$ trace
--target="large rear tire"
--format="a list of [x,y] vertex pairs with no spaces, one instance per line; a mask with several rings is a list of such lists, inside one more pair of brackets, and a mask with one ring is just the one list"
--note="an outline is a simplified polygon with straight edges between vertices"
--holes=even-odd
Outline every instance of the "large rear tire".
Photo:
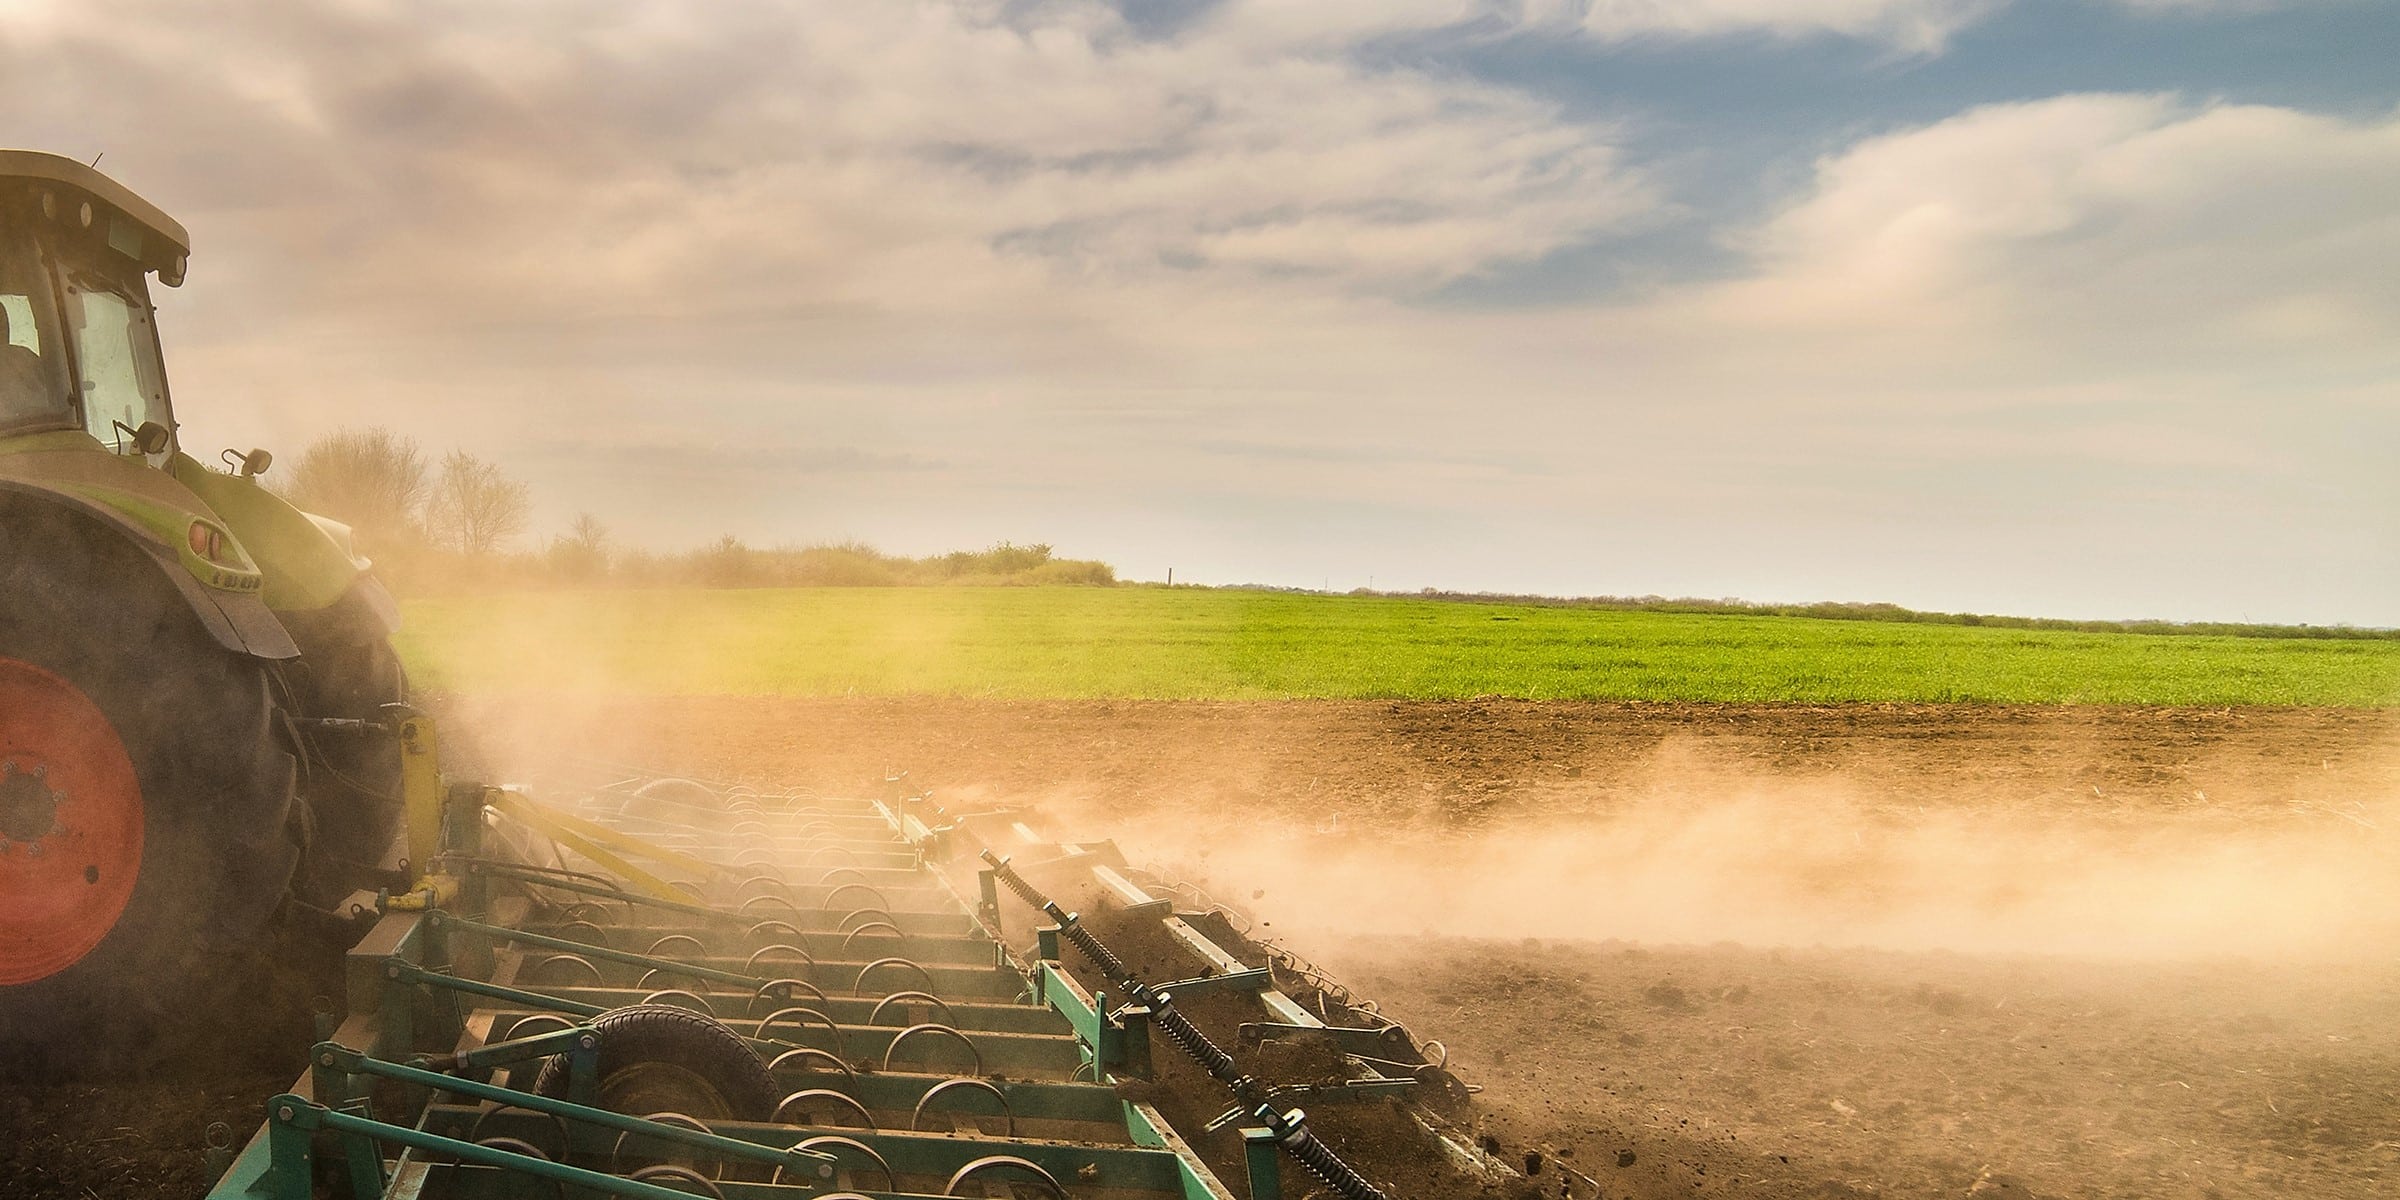
[[34,505],[0,508],[0,835],[0,1070],[12,1073],[152,1058],[185,1022],[213,967],[255,942],[287,891],[305,833],[295,813],[296,756],[273,667],[217,645],[140,548]]

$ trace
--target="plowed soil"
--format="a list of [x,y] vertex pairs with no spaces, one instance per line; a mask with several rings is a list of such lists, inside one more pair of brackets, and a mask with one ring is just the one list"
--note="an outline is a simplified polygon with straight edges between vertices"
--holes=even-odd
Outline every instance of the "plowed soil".
[[[700,699],[590,705],[516,696],[444,705],[450,731],[474,733],[503,776],[532,769],[534,749],[729,780],[794,783],[853,793],[902,767],[951,807],[1038,805],[1040,822],[1080,836],[1119,836],[1134,858],[1203,884],[1427,1037],[1442,1039],[1478,1098],[1482,1132],[1548,1196],[2370,1197],[2400,1191],[2400,854],[2400,714],[2363,711],[1841,706],[1824,708],[1491,702],[1056,702]],[[256,1113],[225,1090],[252,1078],[262,1099],[292,1071],[270,1072],[251,1054],[221,1074],[178,1075],[176,1102],[120,1116],[154,1091],[29,1083],[0,1089],[0,1195],[191,1196],[205,1119]]]
[[[843,787],[899,767],[952,807],[1033,805],[1052,828],[1120,837],[1134,857],[1205,884],[1426,1037],[1441,1039],[1478,1096],[1483,1133],[1547,1195],[1630,1197],[2375,1197],[2400,1188],[2400,770],[2400,714],[2345,710],[2207,710],[1918,706],[1757,707],[1514,702],[1049,703],[883,700],[681,701],[541,713],[521,739],[710,776]],[[530,711],[514,701],[475,709],[493,729]]]

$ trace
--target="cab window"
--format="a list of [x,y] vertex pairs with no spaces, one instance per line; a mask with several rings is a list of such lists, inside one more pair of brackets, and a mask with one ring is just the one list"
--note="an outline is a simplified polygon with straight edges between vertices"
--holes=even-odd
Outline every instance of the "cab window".
[[72,424],[63,351],[55,332],[48,281],[29,247],[7,247],[5,226],[0,224],[0,430],[43,425],[68,426]]
[[73,327],[85,431],[122,452],[131,445],[132,432],[148,421],[169,422],[157,341],[148,303],[121,293],[96,280],[72,278],[67,289],[68,316]]

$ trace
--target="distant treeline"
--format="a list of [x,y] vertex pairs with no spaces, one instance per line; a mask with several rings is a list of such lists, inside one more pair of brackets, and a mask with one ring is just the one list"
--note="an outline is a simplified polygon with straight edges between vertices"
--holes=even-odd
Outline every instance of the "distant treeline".
[[562,539],[547,554],[554,571],[576,582],[608,582],[630,586],[791,587],[867,587],[937,585],[1021,586],[1062,585],[1107,586],[1117,582],[1113,568],[1104,562],[1058,558],[1048,544],[1015,545],[1006,541],[981,551],[958,551],[923,557],[896,556],[857,542],[778,548],[754,548],[729,535],[700,550],[666,554],[624,549],[605,565],[580,559],[579,547]]
[[698,587],[731,588],[951,585],[1022,586],[1115,584],[1115,573],[1107,563],[1057,558],[1050,545],[1001,543],[986,549],[915,558],[889,554],[858,542],[770,548],[755,548],[730,535],[697,549],[670,553],[619,545],[592,514],[580,514],[536,551],[520,548],[531,511],[530,490],[496,465],[455,449],[433,462],[413,440],[379,428],[339,431],[312,442],[271,484],[303,507],[349,524],[386,582],[406,594],[549,587]]
[[1886,603],[1824,602],[1797,604],[1760,603],[1731,599],[1596,596],[1564,597],[1425,589],[1414,592],[1389,592],[1360,588],[1348,593],[1354,596],[1424,599],[1461,603],[1577,609],[1799,617],[1835,620],[1973,626],[2032,630],[2135,634],[2345,640],[2400,640],[2400,629],[2223,622],[2174,622],[2159,620],[2084,620],[1920,611]]
[[589,588],[784,588],[817,587],[1114,585],[1114,569],[1102,562],[1058,558],[1048,544],[1018,545],[1004,542],[987,549],[917,557],[890,554],[856,542],[792,547],[755,548],[729,535],[699,549],[671,552],[610,546],[587,525],[584,537],[560,536],[539,552],[469,555],[418,545],[378,560],[382,571],[402,593],[418,595],[501,589]]

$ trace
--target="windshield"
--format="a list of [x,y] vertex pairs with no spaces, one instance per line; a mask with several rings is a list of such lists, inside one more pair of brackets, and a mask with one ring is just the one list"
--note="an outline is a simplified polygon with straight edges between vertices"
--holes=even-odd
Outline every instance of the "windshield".
[[27,228],[0,213],[0,431],[26,427],[71,425],[73,420],[64,343],[60,336],[52,290]]
[[141,287],[123,289],[96,276],[70,271],[63,289],[75,347],[85,430],[121,452],[129,448],[133,432],[151,420],[172,428],[152,312]]

